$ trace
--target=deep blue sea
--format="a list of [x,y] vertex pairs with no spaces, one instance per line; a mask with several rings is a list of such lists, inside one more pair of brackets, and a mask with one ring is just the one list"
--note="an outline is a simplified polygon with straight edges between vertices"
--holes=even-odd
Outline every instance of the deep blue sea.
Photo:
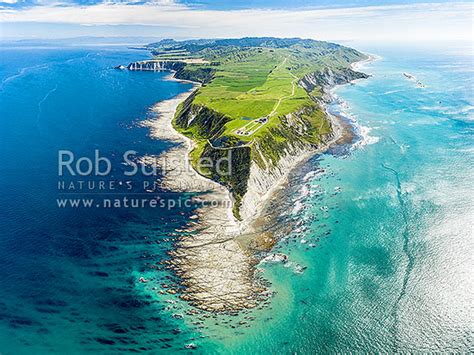
[[[137,280],[155,263],[164,259],[171,242],[162,242],[168,233],[182,226],[186,219],[184,209],[128,208],[109,209],[95,208],[59,208],[55,199],[65,197],[64,192],[89,192],[76,186],[81,181],[128,181],[120,171],[123,152],[135,149],[137,156],[158,154],[171,145],[150,139],[148,129],[139,127],[137,123],[148,117],[150,108],[156,102],[170,98],[189,88],[189,84],[163,80],[168,73],[149,73],[114,70],[114,66],[149,57],[147,52],[122,48],[31,48],[2,48],[0,68],[0,153],[4,160],[0,168],[1,203],[0,228],[0,350],[3,354],[65,352],[97,352],[113,346],[114,352],[130,349],[159,349],[167,344],[177,326],[169,316],[161,314],[162,304],[156,304],[150,295],[143,293]],[[95,149],[112,160],[114,172],[105,178],[58,176],[58,150],[71,150],[76,157],[94,157]],[[60,181],[77,183],[74,191],[57,189]],[[91,197],[80,194],[71,197]],[[144,191],[137,187],[137,194]]]
[[[445,351],[468,352],[474,349],[472,329],[473,301],[472,293],[474,190],[474,77],[472,50],[427,49],[354,44],[355,48],[380,56],[378,60],[359,68],[372,77],[334,90],[339,99],[330,109],[352,120],[360,136],[358,143],[315,157],[291,177],[287,195],[292,207],[285,218],[298,219],[298,229],[283,238],[274,250],[288,254],[290,262],[259,265],[275,292],[269,307],[260,308],[230,321],[224,317],[206,319],[203,325],[185,314],[186,304],[173,295],[157,293],[160,284],[176,282],[159,263],[172,246],[171,232],[182,227],[192,212],[185,208],[164,209],[148,208],[134,209],[58,208],[58,150],[71,150],[78,156],[93,157],[95,148],[113,161],[113,179],[122,181],[121,153],[132,148],[139,155],[157,155],[171,145],[151,139],[138,123],[151,115],[151,105],[189,89],[189,85],[164,80],[168,74],[119,71],[112,67],[148,57],[146,52],[121,48],[2,48],[0,63],[0,186],[0,352],[4,354],[83,353],[105,353],[186,351],[184,344],[195,343],[197,353],[302,353]],[[414,76],[423,86],[403,75],[404,71]]]

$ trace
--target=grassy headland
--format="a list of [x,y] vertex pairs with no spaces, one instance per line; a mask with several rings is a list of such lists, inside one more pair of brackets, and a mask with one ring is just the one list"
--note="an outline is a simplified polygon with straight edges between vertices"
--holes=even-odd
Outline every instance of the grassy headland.
[[[256,164],[261,170],[267,170],[278,165],[280,159],[295,147],[308,146],[318,146],[331,131],[331,127],[321,106],[321,102],[325,87],[367,76],[350,70],[351,63],[365,59],[365,55],[353,49],[331,43],[293,38],[289,39],[263,38],[245,38],[241,39],[173,41],[165,40],[149,45],[157,61],[179,63],[176,78],[200,82],[202,86],[178,107],[173,123],[175,128],[196,142],[190,158],[198,172],[227,186],[231,191],[235,200],[234,214],[238,219],[241,199],[245,194],[252,164]],[[232,170],[224,173],[212,167],[199,167],[199,158],[209,158],[214,161],[230,153]]]

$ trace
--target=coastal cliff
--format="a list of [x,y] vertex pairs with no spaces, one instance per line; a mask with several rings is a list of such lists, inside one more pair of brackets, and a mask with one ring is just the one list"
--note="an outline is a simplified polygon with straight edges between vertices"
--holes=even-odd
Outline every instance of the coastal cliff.
[[[327,117],[328,129],[320,132],[319,142],[309,142],[303,138],[306,133],[311,130],[311,126],[304,118],[304,112],[299,111],[288,114],[282,124],[299,135],[290,143],[279,149],[282,153],[276,163],[266,161],[258,144],[255,148],[255,155],[259,155],[261,161],[257,159],[251,162],[247,191],[241,202],[240,213],[243,220],[250,220],[256,211],[260,212],[265,198],[272,190],[288,173],[297,163],[303,160],[316,151],[322,149],[336,137],[336,124]],[[298,83],[310,94],[317,88],[322,90],[323,94],[319,97],[312,96],[313,100],[317,103],[320,109],[325,110],[325,104],[330,102],[334,99],[330,94],[330,90],[337,85],[348,84],[354,80],[368,78],[367,74],[348,69],[336,71],[326,68],[320,72],[308,73]]]
[[215,70],[211,68],[201,67],[193,62],[188,62],[180,60],[159,60],[151,59],[153,60],[148,60],[133,62],[123,68],[133,71],[170,71],[174,72],[174,77],[177,79],[205,83],[211,80]]
[[161,70],[177,71],[185,67],[186,64],[182,62],[176,61],[151,60],[150,60],[143,61],[139,61],[130,63],[127,67],[128,70],[137,71],[163,71]]
[[306,74],[298,83],[309,93],[312,94],[320,95],[324,101],[329,102],[333,100],[329,93],[332,88],[338,85],[343,85],[359,79],[366,79],[370,76],[364,73],[356,71],[350,68],[340,68],[334,69],[327,67],[319,71]]

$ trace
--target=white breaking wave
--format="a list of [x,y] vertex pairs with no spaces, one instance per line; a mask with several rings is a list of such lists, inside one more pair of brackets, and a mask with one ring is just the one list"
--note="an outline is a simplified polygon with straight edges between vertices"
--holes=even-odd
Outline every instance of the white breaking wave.
[[372,130],[372,128],[360,125],[359,124],[359,129],[358,131],[360,135],[361,139],[353,145],[355,146],[355,147],[374,144],[380,141],[380,137],[369,135]]
[[439,105],[427,106],[422,106],[418,109],[425,111],[437,112],[443,115],[456,116],[462,116],[462,120],[474,121],[474,106],[469,104],[457,109],[451,107]]
[[358,148],[363,146],[377,143],[380,139],[380,137],[369,135],[373,128],[364,126],[359,123],[356,116],[350,111],[350,107],[347,102],[342,99],[338,96],[334,94],[335,100],[335,105],[338,108],[337,113],[349,120],[354,128],[360,139],[354,144],[352,148]]
[[292,213],[294,215],[296,215],[305,208],[305,205],[300,201],[296,201],[293,208]]
[[382,93],[381,95],[388,95],[400,92],[402,92],[405,90],[397,89],[395,90],[390,90]]

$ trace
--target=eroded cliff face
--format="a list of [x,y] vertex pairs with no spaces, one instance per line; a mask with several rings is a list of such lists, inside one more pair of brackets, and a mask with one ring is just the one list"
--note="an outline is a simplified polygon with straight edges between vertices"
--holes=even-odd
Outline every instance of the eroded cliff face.
[[299,81],[299,85],[305,89],[310,94],[314,92],[314,90],[321,90],[322,97],[324,101],[330,101],[331,99],[329,91],[333,86],[347,84],[354,80],[361,79],[365,79],[369,77],[367,74],[355,71],[349,68],[332,69],[327,67],[320,71],[307,74]]
[[174,119],[174,124],[177,129],[181,130],[185,134],[189,131],[195,139],[211,139],[222,134],[224,130],[224,125],[231,120],[230,118],[205,106],[192,103],[197,92],[195,92],[179,106]]
[[[296,161],[310,152],[315,148],[306,144],[296,144],[294,145],[289,145],[276,165],[274,166],[261,167],[253,161],[251,162],[249,175],[247,183],[247,192],[241,200],[240,211],[240,216],[243,221],[249,221],[261,212],[266,195],[272,192],[273,188],[278,185],[281,179],[285,177],[294,166]],[[259,148],[256,147],[257,154],[260,154]]]
[[205,67],[190,67],[186,62],[177,60],[176,61],[170,60],[147,60],[143,61],[131,62],[126,68],[133,71],[175,71],[174,77],[181,80],[187,80],[201,83],[205,83],[211,80],[215,71],[213,68]]
[[128,70],[139,71],[162,71],[164,70],[177,71],[185,67],[186,64],[182,62],[174,61],[147,60],[145,61],[139,61],[130,63],[127,67]]
[[323,145],[324,145],[333,138],[333,132],[329,121],[325,119],[317,133],[312,122],[307,118],[323,114],[319,107],[309,107],[287,115],[282,122],[283,130],[291,133],[292,137],[285,142],[277,144],[279,153],[277,159],[273,158],[267,153],[269,149],[273,149],[274,142],[267,140],[257,143],[253,148],[254,159],[252,159],[250,167],[250,172],[247,184],[247,192],[242,199],[240,209],[240,214],[243,221],[250,221],[252,217],[261,212],[265,199],[281,181],[286,178],[289,172],[300,162],[307,158]]

